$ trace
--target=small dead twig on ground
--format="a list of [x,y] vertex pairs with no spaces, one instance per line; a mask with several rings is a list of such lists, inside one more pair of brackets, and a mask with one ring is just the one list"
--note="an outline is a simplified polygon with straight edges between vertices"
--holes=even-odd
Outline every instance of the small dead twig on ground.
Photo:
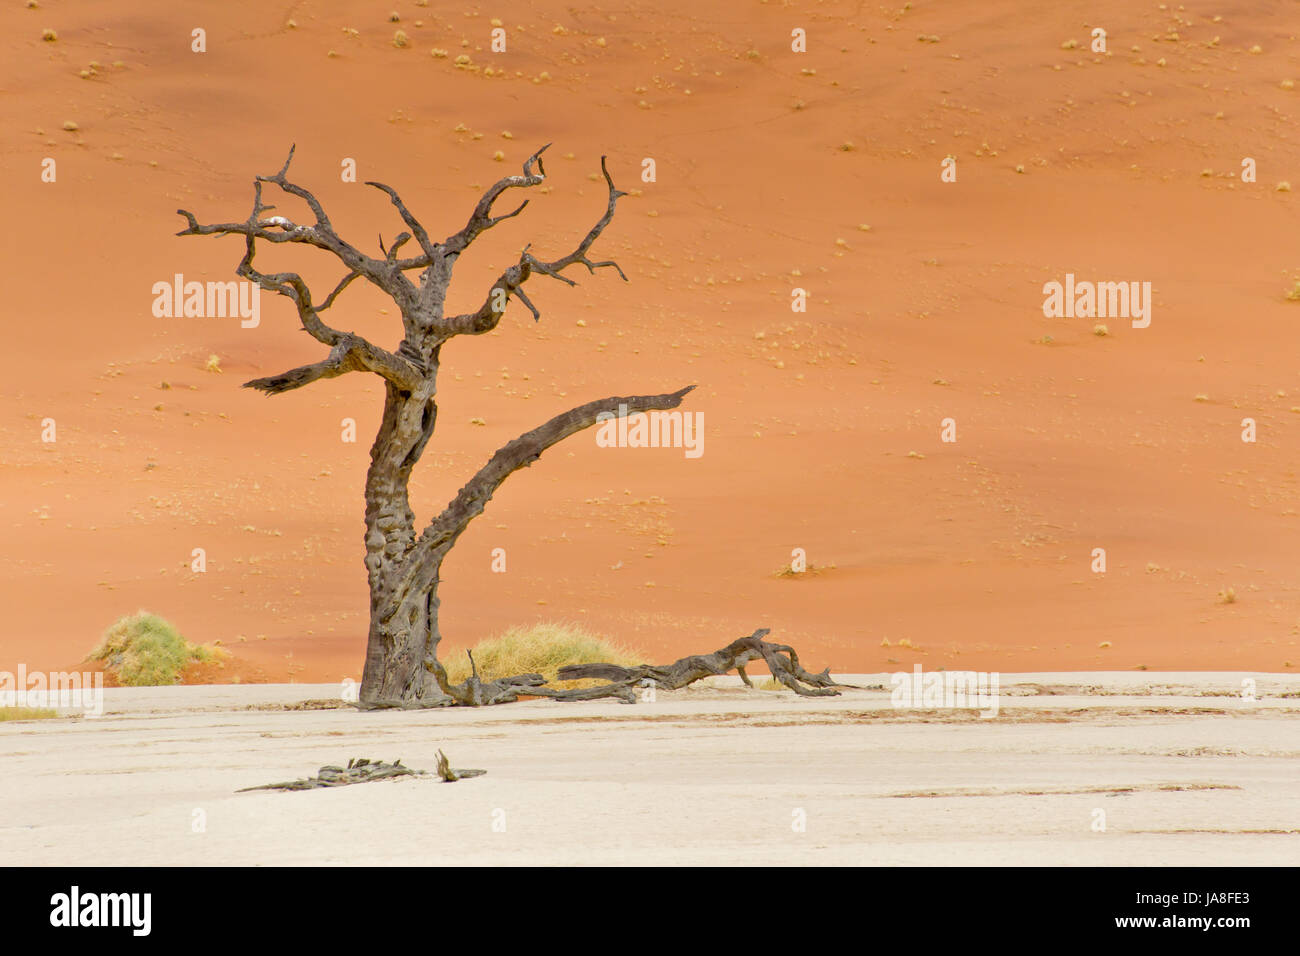
[[[235,792],[245,792],[261,790],[295,791],[334,787],[411,776],[422,777],[433,776],[427,772],[403,766],[399,759],[391,763],[360,758],[355,758],[349,761],[346,768],[330,765],[322,766],[317,777],[310,777],[297,780],[245,788]],[[460,779],[486,774],[486,770],[470,769],[452,769],[445,755],[439,749],[437,763],[437,773],[442,782],[454,782]]]

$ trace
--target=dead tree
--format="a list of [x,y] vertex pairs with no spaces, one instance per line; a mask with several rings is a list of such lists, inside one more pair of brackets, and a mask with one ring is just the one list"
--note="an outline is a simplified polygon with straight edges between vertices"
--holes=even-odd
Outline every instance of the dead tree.
[[[386,392],[382,421],[372,447],[365,488],[365,545],[370,597],[370,622],[360,701],[366,707],[496,703],[515,699],[520,694],[578,699],[630,695],[627,679],[612,681],[609,687],[567,691],[543,687],[540,675],[523,675],[482,683],[476,673],[462,684],[451,684],[437,654],[440,641],[437,592],[442,564],[454,544],[510,474],[533,463],[549,447],[609,416],[677,408],[692,386],[657,395],[618,396],[594,400],[562,413],[501,447],[441,511],[418,533],[408,494],[409,479],[434,431],[437,416],[436,387],[442,345],[457,335],[481,335],[498,327],[510,298],[518,298],[538,321],[540,314],[523,287],[536,274],[575,285],[565,271],[574,266],[613,270],[626,282],[626,277],[614,261],[593,261],[587,253],[612,220],[619,197],[602,156],[601,165],[608,192],[604,213],[570,253],[551,260],[540,259],[525,246],[518,259],[495,279],[482,306],[473,312],[446,316],[444,306],[455,262],[480,234],[525,210],[527,199],[510,212],[495,216],[493,206],[507,190],[533,188],[544,181],[543,147],[525,161],[521,174],[503,177],[486,190],[462,229],[436,242],[391,186],[376,182],[366,183],[387,195],[405,226],[386,248],[380,237],[381,258],[368,255],[338,235],[316,195],[287,178],[294,149],[278,173],[254,179],[252,211],[244,221],[201,225],[190,211],[178,210],[188,224],[177,235],[242,235],[245,249],[236,274],[294,302],[303,330],[331,349],[324,360],[244,384],[272,396],[356,370],[373,373],[384,379]],[[356,279],[364,279],[391,297],[401,313],[404,336],[396,350],[385,350],[357,334],[330,326],[320,317]],[[319,305],[299,274],[288,272],[263,273],[253,264],[258,243],[300,243],[336,256],[347,271]],[[265,182],[305,203],[313,221],[300,223],[278,214],[262,200]],[[418,249],[405,256],[400,253],[413,239]],[[407,274],[419,271],[417,284]]]

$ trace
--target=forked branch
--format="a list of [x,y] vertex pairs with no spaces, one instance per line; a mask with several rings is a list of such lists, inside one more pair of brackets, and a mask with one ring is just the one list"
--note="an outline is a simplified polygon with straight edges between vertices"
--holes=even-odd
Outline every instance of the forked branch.
[[[424,252],[425,256],[430,260],[438,254],[435,246],[430,239],[425,228],[409,211],[394,189],[382,183],[370,181],[365,183],[386,193]],[[399,238],[392,249],[386,251],[386,261],[393,262],[395,258],[395,252],[405,240]],[[401,234],[409,239],[406,233]]]
[[[187,226],[177,235],[244,235],[251,246],[254,239],[275,243],[302,243],[329,251],[341,260],[349,269],[363,276],[399,301],[415,295],[414,286],[387,261],[368,256],[338,235],[322,205],[314,194],[286,178],[295,150],[291,147],[288,157],[280,170],[274,175],[256,177],[254,183],[254,205],[248,218],[242,222],[200,224],[192,213],[183,209],[177,211],[187,220]],[[299,224],[281,215],[263,216],[277,207],[262,203],[262,183],[270,183],[305,202],[315,218],[314,224]],[[288,291],[276,287],[275,277],[268,277],[273,283],[262,287],[288,295]],[[249,275],[250,280],[259,281],[254,275]]]
[[376,373],[402,387],[413,388],[417,382],[417,375],[408,362],[374,346],[364,339],[351,333],[343,333],[338,343],[331,350],[327,358],[319,362],[299,367],[278,375],[252,380],[241,387],[256,389],[272,395],[299,388],[323,378],[332,378],[350,371],[364,370]]
[[[399,303],[414,297],[415,289],[391,260],[378,260],[365,255],[337,235],[321,203],[310,191],[286,179],[294,148],[277,174],[255,177],[253,208],[245,222],[200,224],[190,211],[178,209],[188,225],[176,235],[242,235],[245,239],[245,253],[236,270],[236,274],[294,302],[303,329],[332,350],[325,360],[268,378],[254,380],[245,385],[272,395],[348,371],[363,370],[377,373],[400,388],[413,389],[422,375],[413,364],[351,332],[343,332],[328,325],[319,317],[357,277],[365,277],[387,291]],[[292,272],[262,273],[254,265],[257,240],[273,243],[303,243],[332,252],[350,269],[321,305],[315,305],[310,290],[299,274]],[[263,202],[262,183],[270,183],[305,202],[316,219],[314,225],[299,225],[282,216],[265,216],[276,208]]]
[[[577,284],[562,272],[575,264],[584,265],[593,275],[598,268],[613,268],[625,282],[628,278],[614,260],[592,261],[588,256],[589,250],[612,220],[618,199],[626,194],[616,188],[608,171],[606,157],[601,156],[601,169],[608,189],[606,211],[571,253],[551,261],[542,261],[530,253],[531,246],[525,247],[518,262],[505,270],[494,283],[481,307],[476,312],[459,314],[444,321],[448,334],[482,334],[492,330],[499,324],[511,296],[516,296],[530,309],[535,321],[540,319],[540,313],[520,287],[536,272],[571,285]],[[498,186],[522,177],[510,177],[499,182]],[[505,216],[487,222],[494,224]],[[509,215],[516,215],[522,207]]]
[[482,196],[464,227],[450,236],[441,244],[446,254],[454,257],[463,252],[478,235],[500,222],[519,215],[527,205],[527,200],[510,213],[493,217],[492,208],[497,198],[509,188],[528,188],[539,184],[545,180],[545,171],[541,156],[551,144],[547,143],[524,161],[522,175],[505,176],[492,185]]

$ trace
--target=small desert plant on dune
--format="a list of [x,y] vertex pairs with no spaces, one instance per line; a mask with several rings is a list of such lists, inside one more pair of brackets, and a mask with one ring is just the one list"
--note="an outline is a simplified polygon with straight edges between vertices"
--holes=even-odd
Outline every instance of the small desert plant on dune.
[[[515,627],[498,637],[482,641],[471,650],[480,678],[485,681],[523,673],[539,673],[554,683],[558,669],[566,665],[603,662],[624,666],[634,666],[644,661],[628,649],[608,641],[576,625],[548,622],[525,627]],[[446,666],[449,680],[459,683],[472,675],[468,656],[453,654]],[[558,687],[579,686],[585,682],[559,682]]]
[[0,706],[0,722],[13,721],[20,721],[55,718],[59,715],[55,710],[46,708],[35,708],[23,706]]
[[835,569],[836,565],[832,564],[827,566],[817,565],[809,562],[803,570],[796,570],[791,562],[787,564],[773,573],[776,577],[789,578],[797,578],[806,575],[815,575],[820,574],[826,571]]
[[106,669],[124,686],[158,686],[178,683],[184,668],[191,663],[213,660],[218,652],[186,641],[170,623],[156,615],[141,611],[134,615],[121,618],[107,630],[100,644],[90,655],[90,659],[106,661]]

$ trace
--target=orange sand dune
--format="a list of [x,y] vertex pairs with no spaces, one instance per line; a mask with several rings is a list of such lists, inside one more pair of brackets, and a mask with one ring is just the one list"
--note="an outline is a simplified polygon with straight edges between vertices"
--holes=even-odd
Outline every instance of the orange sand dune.
[[[449,309],[477,308],[495,275],[530,241],[540,255],[566,253],[601,212],[600,154],[628,196],[597,251],[622,263],[629,285],[606,270],[571,288],[539,278],[529,285],[541,323],[515,302],[498,332],[444,349],[438,432],[413,485],[419,514],[434,513],[497,446],[567,407],[595,397],[698,386],[686,406],[705,415],[704,455],[689,460],[680,449],[606,449],[580,434],[510,480],[448,562],[442,595],[447,652],[533,619],[577,620],[662,660],[714,648],[763,625],[815,666],[864,673],[897,668],[1283,670],[1297,662],[1300,388],[1293,351],[1300,304],[1284,299],[1296,273],[1297,153],[1300,53],[1287,3],[1253,3],[1251,13],[1101,0],[1080,14],[1015,0],[949,4],[607,2],[588,10],[534,1],[463,14],[401,3],[401,23],[341,0],[274,5],[45,0],[0,11],[5,261],[0,490],[0,668],[62,666],[78,660],[117,616],[145,607],[170,619],[194,642],[223,641],[264,680],[332,681],[359,674],[366,627],[361,488],[383,392],[376,378],[352,374],[269,399],[238,384],[324,357],[283,300],[263,295],[261,324],[152,316],[155,281],[231,279],[243,247],[236,239],[175,238],[181,205],[206,222],[245,218],[254,174],[273,174],[295,142],[294,177],[319,193],[340,233],[371,250],[401,229],[385,196],[339,177],[343,161],[395,187],[436,236],[458,229],[483,188],[548,141],[548,189],[464,256]],[[1152,324],[1043,317],[1043,284],[1066,277],[1152,283]],[[400,327],[390,302],[356,284],[341,299],[333,321],[395,347]],[[259,252],[263,267],[299,269],[322,297],[342,273],[326,255],[280,247]],[[797,547],[823,572],[777,578]],[[507,52],[488,50],[492,15],[507,29]],[[1088,49],[1096,25],[1108,31],[1109,56]],[[957,182],[940,181],[944,156],[957,157]],[[190,572],[192,549],[206,549],[207,573]],[[792,289],[808,291],[807,313],[791,312]],[[1257,161],[1258,183],[1240,181],[1244,157]],[[808,53],[791,52],[793,29],[807,30]],[[358,442],[341,442],[342,419],[356,420]],[[190,51],[193,28],[206,29],[206,53]],[[57,182],[41,182],[42,159],[56,160]],[[496,547],[507,549],[507,573],[491,572]],[[655,159],[657,181],[640,182],[643,158]],[[1107,572],[1092,572],[1093,548],[1106,549]],[[56,420],[57,442],[41,442],[44,419]]]

